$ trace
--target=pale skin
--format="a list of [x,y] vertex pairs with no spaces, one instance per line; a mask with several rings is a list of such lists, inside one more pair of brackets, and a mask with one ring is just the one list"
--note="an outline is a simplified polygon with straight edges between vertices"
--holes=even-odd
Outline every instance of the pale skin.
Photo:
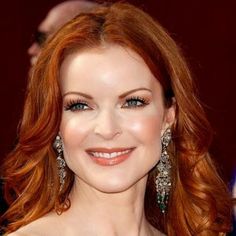
[[[144,209],[144,197],[148,173],[157,163],[160,157],[161,149],[160,139],[166,129],[173,124],[175,117],[175,109],[174,105],[168,108],[164,106],[161,85],[151,72],[141,57],[132,51],[116,45],[106,44],[98,48],[78,52],[68,56],[63,62],[60,73],[60,83],[63,99],[63,108],[61,124],[59,133],[63,141],[64,149],[64,157],[68,167],[75,173],[75,181],[70,195],[71,207],[59,217],[54,211],[9,235],[33,235],[104,236],[158,236],[163,234],[151,226],[145,218]],[[102,165],[96,162],[88,149],[98,153],[101,147],[104,153],[108,150],[118,148],[131,150],[123,161],[114,165]]]

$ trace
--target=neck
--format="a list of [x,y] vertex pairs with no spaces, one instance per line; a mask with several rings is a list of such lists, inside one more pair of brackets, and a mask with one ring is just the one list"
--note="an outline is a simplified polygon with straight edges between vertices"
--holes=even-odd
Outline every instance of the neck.
[[158,234],[153,234],[153,227],[146,221],[144,210],[144,197],[147,178],[145,177],[139,181],[135,185],[128,189],[118,193],[105,193],[95,189],[79,179],[76,179],[70,195],[71,207],[69,210],[62,214],[63,220],[66,225],[70,227],[71,235],[73,235],[72,231],[78,233],[78,231],[86,235],[100,235],[119,236],[124,235],[131,236],[136,235],[143,236],[160,235]]

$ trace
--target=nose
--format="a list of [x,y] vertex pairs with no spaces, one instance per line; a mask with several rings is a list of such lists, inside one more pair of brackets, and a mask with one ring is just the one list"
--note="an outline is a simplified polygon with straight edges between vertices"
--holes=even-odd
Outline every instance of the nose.
[[110,140],[121,134],[122,132],[119,121],[118,117],[112,112],[108,110],[104,110],[99,113],[96,119],[96,125],[95,123],[94,133],[99,136],[106,140]]
[[35,42],[28,48],[28,54],[31,56],[37,56],[39,54],[40,50],[40,46]]

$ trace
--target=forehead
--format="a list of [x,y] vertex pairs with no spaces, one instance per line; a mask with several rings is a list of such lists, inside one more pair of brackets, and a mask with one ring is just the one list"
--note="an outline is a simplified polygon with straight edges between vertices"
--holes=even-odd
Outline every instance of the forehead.
[[145,62],[138,54],[131,50],[117,45],[106,45],[101,47],[77,52],[66,57],[61,66],[60,73],[60,83],[63,90],[70,90],[77,87],[82,88],[86,86],[96,84],[96,86],[106,89],[110,88],[115,89],[123,88],[125,86],[128,88],[143,86],[150,87],[156,83],[158,83],[156,79]]

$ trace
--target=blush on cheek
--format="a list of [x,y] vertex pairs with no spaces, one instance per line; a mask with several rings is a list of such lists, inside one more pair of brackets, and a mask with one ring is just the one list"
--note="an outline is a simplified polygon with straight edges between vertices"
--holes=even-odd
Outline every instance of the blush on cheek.
[[65,120],[62,120],[60,127],[60,133],[62,137],[64,144],[66,144],[66,143],[70,145],[81,143],[82,143],[83,140],[88,132],[88,126],[81,124],[81,122],[80,122],[75,119],[69,119]]
[[161,135],[162,119],[161,121],[159,116],[150,116],[146,117],[138,118],[129,123],[129,130],[133,133],[136,138],[145,143],[150,143],[148,144],[155,142],[160,139]]

